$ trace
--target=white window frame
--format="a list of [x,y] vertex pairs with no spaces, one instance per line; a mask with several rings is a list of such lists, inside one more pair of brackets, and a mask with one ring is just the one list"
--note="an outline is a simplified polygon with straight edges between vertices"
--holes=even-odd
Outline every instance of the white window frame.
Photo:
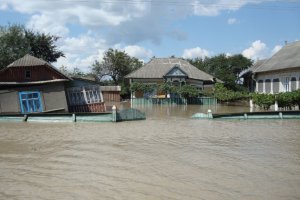
[[290,77],[284,77],[284,78],[283,82],[284,80],[283,84],[284,92],[289,92],[290,90]]
[[88,104],[99,103],[103,102],[103,99],[102,94],[100,91],[100,87],[96,85],[91,85],[89,86],[77,87],[69,88],[67,89],[67,93],[70,105],[72,106],[75,105],[81,105]]

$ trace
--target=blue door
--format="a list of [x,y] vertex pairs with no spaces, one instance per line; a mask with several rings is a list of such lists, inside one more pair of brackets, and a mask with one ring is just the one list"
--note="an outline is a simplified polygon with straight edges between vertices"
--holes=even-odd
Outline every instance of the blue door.
[[27,113],[42,112],[43,110],[41,102],[41,99],[40,92],[28,91],[24,92],[19,92],[20,103],[21,107],[21,112],[23,113]]

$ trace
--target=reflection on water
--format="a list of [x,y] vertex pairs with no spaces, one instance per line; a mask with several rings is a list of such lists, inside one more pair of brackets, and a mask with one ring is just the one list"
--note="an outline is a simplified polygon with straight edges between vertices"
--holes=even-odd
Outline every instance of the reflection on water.
[[[115,123],[61,123],[57,124],[33,123],[0,123],[0,199],[155,199],[229,199],[244,199],[248,200],[267,199],[300,199],[300,120],[294,120],[197,120],[188,118],[196,112],[206,112],[208,108],[178,106],[174,107],[154,106],[150,108],[143,108],[147,113],[148,120],[143,121]],[[219,113],[229,108],[217,108]]]

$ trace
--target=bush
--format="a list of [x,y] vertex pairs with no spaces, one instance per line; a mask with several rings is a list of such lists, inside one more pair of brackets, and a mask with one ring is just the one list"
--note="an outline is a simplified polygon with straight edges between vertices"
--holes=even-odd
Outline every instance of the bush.
[[199,96],[199,92],[197,88],[193,86],[189,85],[186,85],[182,86],[180,89],[179,87],[178,93],[184,98],[190,98],[197,97]]
[[235,92],[226,88],[223,84],[217,83],[215,85],[215,96],[218,100],[222,102],[233,101],[248,99],[249,99],[249,94],[245,92]]
[[264,109],[267,110],[272,106],[270,105],[274,105],[275,101],[275,96],[272,94],[264,94],[254,93],[250,96],[252,96],[253,102],[255,104],[259,106],[259,107]]
[[156,86],[157,85],[150,84],[146,84],[135,82],[131,84],[130,89],[130,90],[135,92],[138,91],[146,93],[153,92],[155,90]]

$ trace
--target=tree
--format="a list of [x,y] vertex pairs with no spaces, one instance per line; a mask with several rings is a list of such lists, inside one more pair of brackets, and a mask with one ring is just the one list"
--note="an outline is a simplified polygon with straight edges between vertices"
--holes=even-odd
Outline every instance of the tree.
[[32,30],[25,29],[25,27],[21,25],[11,25],[9,26],[0,26],[0,69],[7,66],[11,63],[27,54],[31,54],[31,55],[42,59],[48,62],[55,62],[59,57],[64,56],[63,52],[57,50],[55,43],[59,38],[59,37],[47,34],[37,32],[33,32]]
[[100,62],[96,60],[92,66],[92,72],[100,81],[104,76],[109,76],[113,81],[115,85],[120,85],[126,83],[124,79],[126,75],[142,66],[142,62],[137,59],[138,58],[132,57],[131,57],[123,51],[119,51],[115,49],[114,49],[109,48],[104,54],[103,60],[104,61]]
[[103,61],[100,61],[102,62],[96,60],[92,66],[92,71],[91,73],[99,80],[97,81],[102,81],[103,77],[108,77],[112,79],[114,85],[120,85],[121,87],[121,94],[123,98],[128,98],[130,94],[130,90],[129,81],[125,80],[125,76],[135,70],[141,67],[143,63],[136,58],[135,57],[131,57],[123,51],[120,51],[115,49],[109,48],[104,54]]
[[238,83],[239,79],[239,74],[244,70],[252,66],[252,61],[249,59],[240,54],[235,55],[231,56],[226,56],[225,54],[221,54],[210,58],[204,58],[206,59],[196,58],[188,61],[199,69],[204,71],[218,78],[223,81],[224,81],[224,86],[229,89],[234,90],[239,90],[241,89],[237,83]]

